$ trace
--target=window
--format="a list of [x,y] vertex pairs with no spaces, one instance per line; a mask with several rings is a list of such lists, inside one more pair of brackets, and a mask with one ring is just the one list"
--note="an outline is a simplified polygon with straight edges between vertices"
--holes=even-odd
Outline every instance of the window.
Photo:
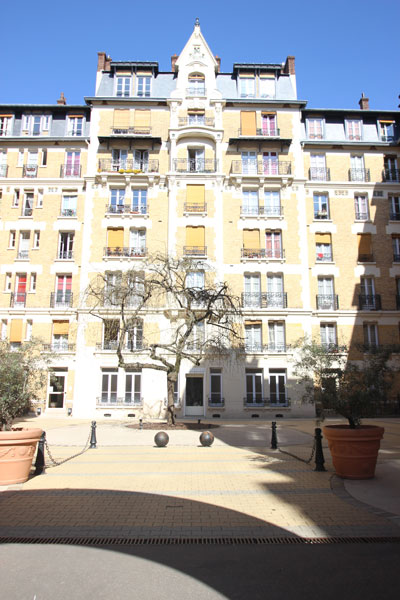
[[188,81],[188,85],[187,94],[191,96],[205,96],[205,80],[204,75],[200,74],[193,74],[189,76]]
[[205,172],[206,168],[204,148],[188,148],[188,170],[191,172]]
[[34,233],[33,243],[33,247],[34,249],[38,249],[40,245],[40,230],[35,230]]
[[0,118],[0,136],[6,136],[11,135],[12,127],[12,115],[1,115]]
[[276,152],[263,152],[263,173],[266,175],[279,175],[279,165],[278,156]]
[[173,398],[174,396],[174,406],[176,406],[176,407],[180,405],[179,388],[179,383],[177,379],[174,383]]
[[27,260],[29,257],[30,234],[30,231],[22,231],[20,232],[19,241],[19,245],[17,257],[22,260]]
[[243,174],[257,174],[257,153],[254,151],[244,151],[241,153],[242,169]]
[[240,115],[241,127],[240,131],[240,135],[245,136],[257,136],[256,119],[256,111],[241,111]]
[[318,310],[335,310],[336,306],[334,291],[334,281],[332,277],[323,277],[318,277],[318,284],[317,307]]
[[17,247],[16,246],[16,231],[14,230],[10,230],[9,239],[9,249]]
[[124,213],[125,207],[125,189],[117,188],[112,188],[110,191],[110,205],[108,211],[115,214],[116,213],[120,214]]
[[59,237],[59,245],[57,257],[60,260],[69,260],[73,259],[74,232],[60,232]]
[[325,155],[321,154],[310,154],[310,172],[309,176],[310,180],[317,181],[328,181],[330,178],[329,170],[326,168],[326,164]]
[[61,216],[70,217],[77,217],[77,195],[73,194],[63,194],[62,198],[61,209]]
[[117,76],[116,79],[116,96],[121,97],[128,97],[130,96],[131,84],[131,77],[129,76]]
[[31,340],[32,336],[32,332],[33,322],[32,320],[27,320],[26,325],[26,334],[25,338],[27,341]]
[[210,406],[221,405],[223,404],[222,393],[222,373],[220,368],[210,368],[210,398],[209,400]]
[[282,322],[269,322],[268,325],[269,341],[268,346],[268,350],[272,352],[286,352],[285,337],[285,324]]
[[0,177],[6,177],[7,173],[7,150],[5,149],[0,149]]
[[392,239],[393,251],[393,262],[400,262],[400,236],[398,235],[393,235]]
[[279,191],[274,191],[266,190],[264,193],[264,214],[268,216],[281,216],[281,208],[280,195]]
[[400,196],[392,196],[389,198],[390,202],[390,220],[400,221]]
[[319,233],[316,236],[316,262],[331,262],[333,259],[332,251],[331,234]]
[[395,137],[395,133],[394,129],[395,125],[394,121],[380,121],[379,124],[380,137],[381,141],[387,141],[385,142],[394,141]]
[[261,322],[246,322],[245,325],[245,350],[248,352],[262,352],[263,347],[262,344],[262,326]]
[[12,274],[10,273],[6,273],[5,278],[5,290],[6,292],[10,292],[12,288]]
[[24,153],[25,153],[24,149],[19,149],[18,152],[17,167],[23,167],[24,161]]
[[7,339],[7,334],[8,324],[7,320],[4,320],[4,318],[1,322],[1,340],[3,340],[3,341]]
[[367,196],[361,195],[356,195],[354,200],[355,204],[355,219],[359,221],[364,221],[368,220],[369,216],[368,207],[368,200]]
[[187,184],[186,189],[186,201],[184,207],[184,213],[206,213],[207,207],[205,201],[205,185],[197,185]]
[[144,76],[138,75],[137,78],[137,88],[136,95],[140,97],[149,97],[150,95],[151,83],[151,76]]
[[34,136],[39,135],[43,132],[49,130],[50,126],[50,115],[23,115],[22,122],[22,131],[28,134]]
[[130,256],[144,256],[146,253],[146,229],[130,229]]
[[253,308],[257,308],[261,307],[261,285],[260,274],[256,273],[249,274],[245,274],[244,279],[243,307]]
[[321,344],[324,348],[329,349],[335,349],[337,345],[336,326],[334,323],[320,323],[320,334]]
[[80,170],[81,172],[80,163],[80,151],[67,151],[65,155],[65,163],[63,171],[65,177],[80,177]]
[[149,154],[148,150],[135,150],[134,153],[134,170],[140,170],[144,172],[148,172],[149,162]]
[[319,118],[308,118],[307,121],[307,131],[308,139],[323,139],[324,135],[324,123],[323,119]]
[[27,273],[17,273],[16,276],[15,285],[14,302],[14,306],[25,306],[26,298],[27,277]]
[[367,348],[372,349],[378,347],[378,329],[377,324],[373,323],[364,323],[363,326],[364,344]]
[[358,234],[358,262],[373,262],[374,259],[372,251],[372,239],[371,234]]
[[360,308],[363,310],[374,310],[378,307],[377,298],[375,294],[374,278],[367,276],[365,277],[361,277],[360,284],[360,291],[361,289],[360,298]]
[[283,289],[283,278],[282,274],[267,274],[267,304],[268,308],[272,307],[277,308],[286,308],[286,298]]
[[246,396],[245,401],[246,405],[264,405],[263,390],[263,370],[246,369],[245,376],[246,374]]
[[120,324],[119,320],[115,319],[109,319],[103,321],[103,350],[115,350],[117,347],[119,339],[120,328]]
[[143,348],[143,322],[140,320],[136,320],[131,322],[128,329],[127,334],[127,338],[126,342],[128,350],[132,351],[139,350]]
[[350,181],[362,181],[362,182],[366,181],[366,171],[364,167],[364,157],[361,155],[351,155],[350,160],[351,165],[350,172]]
[[24,168],[24,175],[27,177],[35,177],[37,176],[38,168],[38,150],[36,149],[33,150],[29,149],[28,150],[27,162]]
[[112,152],[112,171],[117,171],[120,169],[126,169],[127,167],[127,163],[128,151],[125,149],[113,149]]
[[397,169],[397,158],[394,156],[384,156],[384,170],[383,177],[384,181],[399,181],[399,173]]
[[314,209],[314,219],[318,220],[325,219],[330,219],[329,208],[329,198],[327,194],[321,194],[317,193],[313,195]]
[[30,276],[30,287],[29,291],[32,292],[36,292],[37,276],[37,274],[35,273],[31,273]]
[[267,258],[283,258],[282,243],[282,238],[281,231],[266,231],[265,236],[265,241],[266,247],[265,254]]
[[84,120],[83,116],[79,115],[70,115],[69,117],[68,115],[67,135],[70,136],[82,136],[83,134],[83,124]]
[[255,96],[255,78],[253,77],[239,77],[239,93],[240,97],[245,98],[254,98]]
[[359,120],[350,120],[350,119],[345,121],[346,137],[348,140],[352,140],[359,141],[362,139],[362,133],[361,135],[362,127],[362,122]]
[[118,369],[102,369],[102,380],[101,399],[101,403],[112,404],[117,402],[117,391]]
[[207,247],[205,245],[205,227],[203,226],[196,227],[192,226],[187,226],[185,231],[186,237],[186,244],[184,248],[185,255],[198,256],[202,256],[206,255],[207,251]]
[[186,280],[186,288],[188,289],[192,289],[203,290],[204,288],[205,280],[205,276],[204,271],[192,271],[187,273]]
[[34,193],[32,192],[28,192],[24,193],[24,201],[22,215],[26,217],[31,217],[33,213],[34,197]]
[[270,396],[269,400],[271,405],[276,406],[285,406],[288,402],[287,398],[286,385],[286,371],[283,369],[269,369],[269,392]]
[[204,113],[196,112],[189,112],[188,115],[188,124],[193,126],[200,125],[205,125],[205,115]]
[[71,306],[72,300],[72,275],[68,274],[61,274],[56,276],[56,288],[55,292],[54,303],[52,303],[52,307],[57,308],[63,307],[67,307]]
[[132,189],[132,206],[131,211],[132,213],[143,214],[143,215],[147,214],[147,189],[143,188],[144,189]]
[[41,154],[41,166],[47,166],[47,149],[42,149]]
[[9,339],[12,349],[18,349],[22,341],[23,325],[23,319],[11,319],[11,322]]
[[259,96],[262,98],[275,98],[275,76],[269,77],[260,75],[259,82]]
[[254,190],[243,190],[243,197],[242,214],[247,215],[259,215],[258,195],[258,191]]
[[19,206],[20,195],[20,191],[19,189],[15,189],[14,191],[13,198],[12,207],[15,208]]
[[38,190],[37,195],[36,207],[39,208],[43,208],[43,190]]
[[187,342],[186,347],[187,351],[199,352],[202,350],[205,340],[205,327],[204,322],[197,322],[194,326]]
[[126,404],[141,405],[141,375],[140,371],[135,373],[126,373],[125,378],[125,397],[124,399]]

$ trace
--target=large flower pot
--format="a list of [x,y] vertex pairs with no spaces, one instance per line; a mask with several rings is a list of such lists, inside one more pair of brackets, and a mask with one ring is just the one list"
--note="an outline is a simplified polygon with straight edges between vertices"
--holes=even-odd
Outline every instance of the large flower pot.
[[0,485],[7,485],[26,482],[29,476],[37,444],[42,434],[42,429],[34,428],[36,429],[26,429],[10,431],[0,431]]
[[337,475],[343,478],[352,479],[368,479],[374,477],[377,458],[381,440],[384,432],[384,428],[377,426],[363,425],[357,428],[353,429],[346,425],[331,425],[323,427],[323,432],[328,441],[329,448],[331,453],[334,467]]

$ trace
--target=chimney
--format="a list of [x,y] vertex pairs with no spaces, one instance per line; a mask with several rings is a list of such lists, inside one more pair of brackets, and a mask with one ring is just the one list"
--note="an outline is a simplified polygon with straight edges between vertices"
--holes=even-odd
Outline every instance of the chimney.
[[104,71],[108,71],[110,70],[110,66],[111,60],[110,56],[107,56],[105,52],[98,52],[98,60],[97,71],[99,72]]
[[220,57],[216,55],[215,58],[215,59],[217,63],[217,72],[220,73],[221,67],[221,59]]
[[369,98],[366,98],[363,92],[359,101],[359,105],[361,110],[369,110]]
[[173,54],[171,57],[171,71],[174,72],[175,72],[175,64],[178,58],[178,56],[177,54]]
[[289,55],[286,60],[283,70],[283,74],[295,75],[295,57],[291,55]]
[[63,92],[60,93],[60,97],[57,101],[57,104],[60,105],[65,105],[67,104],[66,99]]

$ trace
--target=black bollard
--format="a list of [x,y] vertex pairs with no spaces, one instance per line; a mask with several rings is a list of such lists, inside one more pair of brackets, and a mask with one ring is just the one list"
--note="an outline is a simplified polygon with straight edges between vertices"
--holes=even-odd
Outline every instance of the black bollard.
[[44,430],[38,443],[37,454],[35,464],[35,469],[34,476],[38,475],[45,474],[45,455],[44,457],[46,434]]
[[97,445],[96,434],[96,421],[92,421],[91,426],[91,434],[90,445],[90,449],[95,449],[97,448],[96,443]]
[[314,471],[326,471],[324,464],[325,460],[324,459],[322,444],[322,436],[320,428],[315,428],[315,467]]
[[143,420],[141,417],[139,420],[139,429],[142,430],[143,428]]
[[276,427],[276,423],[274,420],[272,423],[272,428],[271,445],[271,449],[277,449],[277,438]]

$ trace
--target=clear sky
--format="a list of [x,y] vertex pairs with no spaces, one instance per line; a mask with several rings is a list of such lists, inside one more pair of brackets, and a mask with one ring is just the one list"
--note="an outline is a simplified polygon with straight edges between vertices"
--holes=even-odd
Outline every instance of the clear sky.
[[400,0],[286,0],[282,3],[257,0],[203,0],[196,5],[186,0],[69,0],[65,3],[54,0],[17,0],[10,2],[2,0],[0,46],[1,54],[0,103],[55,103],[62,90],[69,104],[83,103],[83,97],[93,95],[98,51],[105,51],[115,60],[157,60],[161,71],[170,71],[170,54],[180,53],[192,31],[195,18],[199,17],[202,31],[213,53],[222,57],[222,71],[230,72],[234,62],[283,62],[288,54],[295,54],[298,98],[307,100],[309,107],[357,108],[362,91],[370,100],[370,109],[398,109],[400,88],[400,45],[399,40]]

